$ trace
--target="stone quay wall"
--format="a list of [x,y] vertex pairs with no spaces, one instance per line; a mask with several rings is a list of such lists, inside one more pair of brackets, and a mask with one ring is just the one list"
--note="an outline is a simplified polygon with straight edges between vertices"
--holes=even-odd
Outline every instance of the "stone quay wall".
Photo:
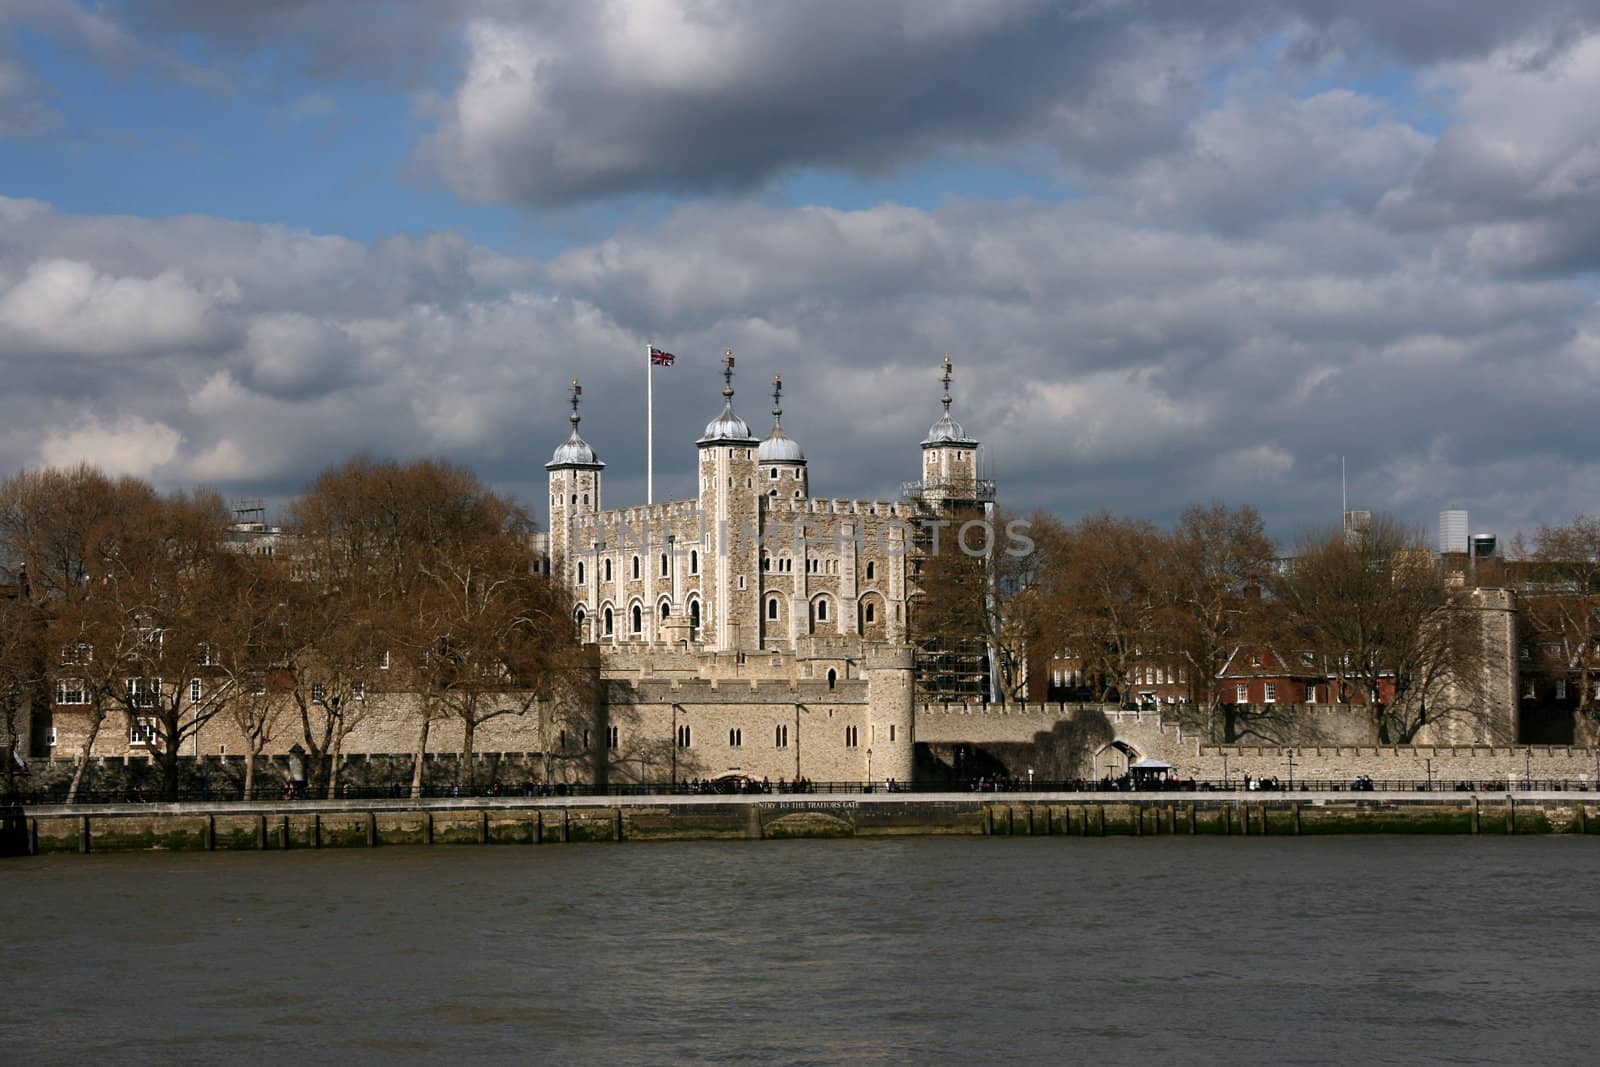
[[1600,797],[1579,793],[1476,794],[1314,793],[1280,795],[1175,793],[1087,794],[1041,792],[1026,794],[889,794],[711,797],[621,797],[473,800],[136,805],[0,809],[0,854],[12,856],[142,850],[274,850],[459,844],[530,844],[731,839],[750,840],[924,835],[1094,837],[1110,836],[1288,836],[1383,832],[1484,834],[1562,833],[1600,836]]

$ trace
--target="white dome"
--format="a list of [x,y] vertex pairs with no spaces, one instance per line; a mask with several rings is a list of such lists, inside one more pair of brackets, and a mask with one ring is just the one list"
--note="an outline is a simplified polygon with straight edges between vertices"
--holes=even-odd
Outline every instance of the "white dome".
[[575,426],[568,439],[555,450],[551,460],[546,466],[550,468],[565,466],[599,466],[603,465],[594,451],[582,438]]
[[976,446],[977,442],[966,437],[964,430],[958,422],[952,418],[947,410],[930,429],[922,444],[928,446],[947,444]]
[[698,443],[703,444],[725,441],[735,441],[741,443],[750,443],[755,440],[747,424],[733,412],[730,400],[719,415],[707,424],[705,431]]
[[775,428],[771,434],[760,444],[757,455],[758,461],[763,463],[776,462],[801,463],[805,462],[803,451],[797,442],[783,433],[781,429]]

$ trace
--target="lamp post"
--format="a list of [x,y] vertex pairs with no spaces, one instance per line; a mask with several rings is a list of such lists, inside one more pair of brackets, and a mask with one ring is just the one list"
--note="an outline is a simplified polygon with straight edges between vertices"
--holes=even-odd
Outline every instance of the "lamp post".
[[1228,768],[1228,755],[1223,752],[1224,774],[1224,779],[1225,789],[1231,789],[1231,780]]
[[1426,787],[1426,791],[1432,792],[1431,777],[1431,756],[1425,759]]
[[1027,770],[1030,793],[1033,789],[1034,770],[1030,766]]
[[871,791],[872,787],[872,772],[871,768],[872,758],[872,750],[869,746],[866,751],[866,784],[865,782],[866,791]]
[[1291,792],[1294,787],[1294,760],[1295,752],[1293,748],[1288,748],[1286,752],[1288,763],[1288,787]]
[[1525,790],[1531,790],[1531,748],[1525,750],[1525,769],[1524,786]]

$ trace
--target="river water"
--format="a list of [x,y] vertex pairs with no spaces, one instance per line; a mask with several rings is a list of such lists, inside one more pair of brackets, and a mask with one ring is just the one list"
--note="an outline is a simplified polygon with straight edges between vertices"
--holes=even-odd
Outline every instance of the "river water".
[[312,852],[67,856],[2,861],[5,996],[0,1008],[0,1063],[368,1062],[957,1064],[1018,1063],[1594,1063],[1600,947],[1600,846],[1574,838],[1177,839],[934,839],[379,849]]

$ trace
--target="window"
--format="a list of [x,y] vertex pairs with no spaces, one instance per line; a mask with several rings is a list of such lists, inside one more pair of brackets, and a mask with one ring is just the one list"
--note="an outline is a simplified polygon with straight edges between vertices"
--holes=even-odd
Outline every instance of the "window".
[[1265,687],[1264,703],[1276,703],[1276,685],[1268,682]]
[[1307,686],[1306,695],[1306,703],[1314,705],[1317,701],[1316,693],[1318,688],[1313,684]]
[[1535,689],[1535,684],[1531,679],[1524,683],[1523,699],[1535,699],[1536,694]]
[[390,651],[386,649],[382,653],[379,660],[379,670],[389,670],[391,665],[391,656]]
[[802,476],[802,472],[800,468],[796,467],[798,468],[794,468],[793,474],[795,480],[800,480]]
[[890,724],[888,728],[889,732],[889,741],[893,743],[896,739],[896,724]]
[[603,563],[603,580],[609,583],[612,579],[612,563],[610,559],[606,559]]
[[631,558],[631,575],[633,580],[639,580],[641,576],[641,562],[639,557],[636,555]]
[[854,748],[858,747],[858,727],[854,726],[847,726],[845,729],[845,748]]
[[130,700],[134,707],[143,708],[149,708],[157,706],[160,696],[161,684],[159,679],[130,678],[126,681],[127,690]]
[[692,600],[689,605],[689,613],[691,628],[691,632],[698,632],[701,620],[700,605],[698,600]]
[[603,634],[608,637],[613,635],[614,631],[614,619],[612,607],[607,606],[604,610],[603,615]]
[[264,695],[267,691],[264,673],[256,673],[251,676],[250,681],[251,691],[252,695]]
[[735,748],[742,747],[742,729],[738,728],[733,728],[729,730],[729,747]]
[[157,744],[159,736],[159,731],[157,719],[141,717],[134,720],[130,727],[129,745],[135,747],[143,747]]
[[835,689],[837,680],[837,673],[835,669],[830,668],[826,674],[827,685],[830,690]]
[[215,646],[207,642],[202,642],[199,647],[198,652],[198,661],[200,666],[216,666],[218,663],[218,655]]
[[875,622],[875,605],[870,601],[866,603],[864,610],[864,618],[867,623],[871,623]]
[[660,556],[660,570],[659,572],[661,577],[667,577],[670,575],[669,560],[669,555],[663,552]]
[[875,576],[875,563],[872,561],[867,561],[865,568],[865,578],[868,582],[874,580]]
[[769,476],[770,479],[776,479],[779,477],[779,473],[778,468],[775,467],[770,469]]
[[1555,683],[1555,696],[1557,700],[1565,700],[1567,687],[1565,679],[1558,679]]
[[57,727],[52,726],[48,728],[47,739],[47,745],[52,748],[56,747],[58,743]]
[[698,574],[698,552],[695,550],[691,550],[690,559],[690,575]]
[[779,600],[775,597],[769,599],[767,603],[767,619],[776,621],[779,617]]
[[201,702],[203,695],[202,681],[198,678],[192,678],[189,684],[189,702],[192,704],[197,704]]
[[64,646],[60,653],[60,663],[64,665],[86,664],[92,661],[92,645],[85,643],[75,643]]
[[1251,654],[1249,659],[1251,667],[1258,668],[1263,664],[1259,654]]
[[781,749],[788,747],[788,726],[784,724],[778,724],[775,729],[775,747]]
[[677,747],[681,749],[686,749],[691,747],[692,743],[692,735],[690,725],[684,724],[677,727]]
[[1249,702],[1248,691],[1248,685],[1241,684],[1236,686],[1236,703],[1244,704]]
[[351,681],[350,688],[350,695],[352,699],[360,701],[365,699],[365,690],[364,681]]
[[580,561],[577,565],[577,582],[582,585],[585,581],[585,564]]
[[311,696],[312,702],[317,703],[323,703],[325,700],[325,686],[319,682],[312,685]]
[[664,600],[659,604],[659,614],[661,619],[664,620],[668,619],[670,615],[670,606],[668,601]]
[[620,727],[615,725],[607,726],[607,746],[610,751],[617,751],[620,747]]
[[88,699],[86,687],[81,679],[61,679],[56,681],[56,696],[55,703],[59,705],[82,705],[88,703]]
[[816,609],[816,614],[818,622],[826,622],[828,619],[828,603],[826,599],[818,599]]
[[737,582],[737,586],[740,591],[746,590],[746,579],[744,575],[739,575]]
[[631,609],[631,621],[632,633],[637,634],[642,633],[642,610],[639,604],[634,604]]

